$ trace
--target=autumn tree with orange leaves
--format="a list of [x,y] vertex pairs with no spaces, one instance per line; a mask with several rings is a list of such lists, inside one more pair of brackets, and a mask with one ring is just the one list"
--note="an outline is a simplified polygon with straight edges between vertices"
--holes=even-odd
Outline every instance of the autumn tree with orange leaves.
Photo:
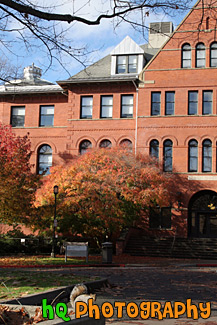
[[54,196],[52,190],[54,185],[59,185],[59,193],[57,198],[58,232],[62,233],[70,231],[73,234],[80,234],[89,238],[94,238],[96,242],[100,242],[107,235],[110,240],[117,238],[123,228],[134,224],[140,219],[145,217],[150,206],[164,206],[169,204],[172,199],[170,189],[171,175],[165,175],[162,170],[156,162],[148,157],[140,155],[136,157],[132,152],[118,149],[102,149],[89,152],[77,158],[69,166],[58,166],[51,169],[51,174],[44,178],[42,187],[37,191],[35,204],[37,211],[34,222],[36,227],[42,230],[48,228],[52,229],[53,223],[52,215],[53,217]]
[[30,146],[30,141],[27,136],[21,137],[16,136],[12,131],[11,127],[0,124],[0,222],[7,223],[7,224],[22,223],[26,224],[29,223],[29,218],[27,217],[30,213],[34,199],[34,195],[37,187],[38,179],[31,171],[30,157],[31,153]]

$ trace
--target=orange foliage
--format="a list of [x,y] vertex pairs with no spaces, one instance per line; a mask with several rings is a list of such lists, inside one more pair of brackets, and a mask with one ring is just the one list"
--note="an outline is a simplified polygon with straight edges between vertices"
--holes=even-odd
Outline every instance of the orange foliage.
[[31,166],[29,161],[31,153],[30,146],[30,142],[28,136],[18,137],[13,133],[10,126],[4,126],[0,124],[0,180],[1,178],[0,187],[0,217],[1,221],[6,222],[10,224],[14,223],[27,223],[28,219],[26,217],[30,212],[32,203],[34,200],[34,195],[37,185],[37,178],[31,171]]
[[59,191],[57,201],[58,217],[59,221],[58,225],[61,232],[69,230],[73,233],[77,232],[92,238],[101,239],[106,235],[114,239],[124,227],[130,226],[142,217],[147,209],[151,206],[157,205],[162,206],[168,205],[172,199],[170,190],[171,176],[163,173],[157,163],[149,158],[141,155],[136,157],[130,151],[118,149],[102,149],[89,152],[72,161],[72,164],[65,166],[58,166],[51,169],[51,174],[44,178],[43,186],[37,191],[35,205],[39,212],[35,222],[36,226],[41,229],[52,226],[53,206],[54,202],[53,185],[59,185]]

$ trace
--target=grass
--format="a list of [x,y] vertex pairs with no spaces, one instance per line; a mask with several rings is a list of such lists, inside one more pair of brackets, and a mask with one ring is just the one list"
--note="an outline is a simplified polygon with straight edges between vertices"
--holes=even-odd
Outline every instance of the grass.
[[72,272],[65,274],[60,274],[48,271],[32,271],[19,271],[7,270],[3,269],[0,273],[0,298],[1,300],[18,298],[26,295],[33,294],[56,288],[63,286],[67,286],[83,282],[96,280],[96,277],[84,277],[74,276]]
[[58,256],[54,258],[52,258],[48,256],[27,256],[23,257],[0,257],[0,266],[11,266],[40,265],[70,265],[75,265],[96,264],[100,263],[101,259],[101,257],[97,258],[98,257],[93,257],[89,258],[89,262],[87,264],[85,259],[83,258],[68,258],[66,264],[65,261],[65,257],[61,256]]

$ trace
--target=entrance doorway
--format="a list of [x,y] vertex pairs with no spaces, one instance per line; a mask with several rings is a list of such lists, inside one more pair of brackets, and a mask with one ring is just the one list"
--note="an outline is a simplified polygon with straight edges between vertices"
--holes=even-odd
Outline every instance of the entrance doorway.
[[190,237],[209,238],[217,238],[217,193],[213,191],[201,191],[192,196],[190,201],[189,206],[188,228]]

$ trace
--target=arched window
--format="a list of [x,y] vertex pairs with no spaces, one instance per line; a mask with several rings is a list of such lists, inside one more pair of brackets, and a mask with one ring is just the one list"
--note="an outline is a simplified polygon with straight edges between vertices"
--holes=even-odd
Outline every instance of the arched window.
[[171,140],[165,140],[163,146],[163,159],[164,157],[163,164],[164,162],[163,168],[165,172],[172,172],[172,168],[173,156],[172,152],[173,146],[173,144]]
[[106,139],[107,140],[102,140],[100,143],[99,147],[102,148],[111,148],[112,146],[112,145],[111,141]]
[[212,170],[212,144],[211,140],[207,139],[203,141],[202,148],[202,171],[205,172],[211,172]]
[[206,237],[206,238],[210,237],[217,238],[217,220],[216,211],[215,207],[217,207],[217,193],[213,191],[206,190],[202,190],[194,194],[190,200],[188,208],[188,214],[189,236],[194,237]]
[[79,148],[79,152],[81,155],[86,153],[88,150],[89,149],[93,148],[92,147],[92,143],[88,140],[84,140],[80,143]]
[[132,142],[128,139],[124,139],[120,142],[120,146],[125,149],[129,149],[127,150],[132,151]]
[[190,140],[188,146],[188,171],[191,172],[197,172],[198,170],[198,142],[195,140]]
[[190,44],[187,43],[182,46],[182,68],[190,68],[191,66],[191,48]]
[[38,174],[42,174],[46,175],[50,174],[50,168],[52,165],[52,149],[49,145],[45,144],[47,145],[43,145],[39,148],[38,155]]
[[152,140],[150,143],[150,155],[155,158],[158,159],[159,159],[159,141],[157,140]]
[[215,42],[211,44],[210,49],[210,66],[213,67],[217,67],[217,42]]
[[206,59],[205,46],[203,43],[198,43],[196,46],[196,67],[205,67],[206,63]]

